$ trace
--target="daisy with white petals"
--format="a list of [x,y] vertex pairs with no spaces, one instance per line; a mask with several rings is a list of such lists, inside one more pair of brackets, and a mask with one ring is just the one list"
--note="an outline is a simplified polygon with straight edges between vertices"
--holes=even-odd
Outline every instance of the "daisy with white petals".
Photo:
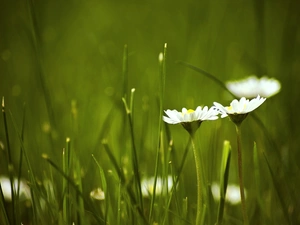
[[246,207],[245,200],[245,194],[243,181],[242,166],[242,156],[241,133],[241,128],[240,128],[242,121],[246,118],[248,114],[257,108],[262,104],[265,102],[266,98],[261,97],[258,95],[257,97],[251,100],[249,100],[244,97],[243,97],[239,100],[236,99],[231,102],[229,106],[225,106],[225,107],[219,103],[215,102],[214,103],[215,107],[220,111],[222,119],[223,117],[229,116],[232,122],[234,122],[236,128],[237,138],[238,171],[240,187],[240,195],[241,199],[243,216],[244,220],[244,224],[248,225],[249,224]]
[[234,123],[238,123],[239,124],[245,119],[249,112],[253,111],[257,108],[262,104],[263,104],[266,99],[266,98],[261,97],[258,95],[257,97],[251,100],[247,99],[243,97],[239,100],[235,99],[229,104],[231,105],[225,107],[219,103],[215,102],[214,103],[214,104],[219,111],[220,109],[221,117],[222,118],[229,116]]
[[203,108],[199,106],[194,110],[183,108],[181,112],[179,112],[176,110],[166,110],[165,112],[167,116],[163,116],[163,120],[167,123],[172,124],[181,124],[189,133],[191,137],[192,148],[193,150],[195,162],[197,178],[197,209],[196,224],[200,224],[201,219],[202,215],[201,216],[202,210],[202,195],[201,175],[200,156],[198,151],[195,146],[195,142],[194,139],[195,133],[200,126],[203,121],[208,120],[214,120],[218,119],[219,110],[215,107],[208,108],[207,106],[203,107]]
[[268,98],[276,94],[280,91],[281,87],[281,85],[279,81],[273,78],[269,78],[265,76],[258,78],[253,75],[241,80],[231,81],[226,82],[226,86],[229,91],[235,95],[235,96],[240,97],[252,98],[257,96],[258,95]]
[[185,129],[191,134],[192,131],[192,134],[197,130],[203,121],[208,120],[214,120],[218,119],[218,117],[219,111],[214,107],[209,108],[206,106],[202,108],[203,107],[199,106],[195,110],[183,108],[181,112],[180,112],[176,110],[165,110],[165,112],[167,116],[163,116],[163,120],[167,123],[172,124],[182,124]]

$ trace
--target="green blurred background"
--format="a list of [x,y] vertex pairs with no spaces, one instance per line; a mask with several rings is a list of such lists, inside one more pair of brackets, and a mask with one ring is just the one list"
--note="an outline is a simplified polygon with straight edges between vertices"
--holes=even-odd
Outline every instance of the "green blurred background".
[[[181,1],[116,1],[100,0],[32,1],[0,0],[0,96],[4,96],[8,116],[10,137],[14,160],[18,162],[20,143],[11,120],[16,122],[19,133],[22,126],[22,118],[25,112],[24,144],[36,171],[40,176],[49,169],[40,159],[41,154],[45,153],[55,160],[60,160],[66,137],[71,137],[72,144],[83,165],[83,173],[87,183],[92,186],[95,181],[94,167],[91,153],[95,154],[104,167],[109,169],[109,163],[101,146],[102,132],[114,150],[120,154],[120,160],[126,153],[130,142],[123,140],[123,115],[125,111],[121,99],[123,95],[122,60],[124,44],[128,45],[128,65],[127,94],[131,88],[135,88],[135,123],[136,139],[142,174],[152,174],[157,144],[158,107],[157,98],[159,94],[158,87],[160,83],[158,64],[158,55],[163,49],[164,42],[168,44],[167,53],[167,73],[165,90],[164,109],[194,108],[199,105],[212,105],[213,100],[227,105],[233,99],[214,82],[176,62],[182,60],[211,73],[223,81],[242,78],[252,74],[259,76],[266,75],[280,80],[282,87],[281,93],[267,100],[255,113],[263,122],[276,145],[277,151],[266,140],[265,135],[251,118],[247,118],[243,126],[246,176],[246,186],[251,186],[253,140],[257,142],[261,151],[265,151],[281,183],[282,179],[288,180],[287,185],[292,194],[296,194],[296,187],[300,185],[299,176],[299,158],[300,120],[298,115],[300,59],[300,5],[298,1],[288,0],[263,1],[259,0],[249,1],[235,0],[229,1],[197,1],[193,0]],[[227,120],[219,120],[215,122],[204,122],[198,134],[203,155],[209,162],[210,181],[217,181],[223,140],[229,139],[235,149],[235,127]],[[171,126],[171,130],[177,147],[179,159],[188,139],[187,133],[179,126]],[[5,174],[7,169],[5,151],[1,151],[1,174]],[[0,129],[0,141],[6,146],[4,128]],[[236,182],[235,160],[233,160],[231,179]],[[187,164],[186,171],[193,167],[193,159],[191,154],[187,158],[191,165]],[[102,126],[105,120],[110,114],[109,129]],[[187,172],[186,182],[193,184],[193,178]],[[299,200],[290,204],[293,212],[299,204]],[[289,196],[286,201],[288,206],[291,201]],[[8,112],[12,112],[13,120]],[[280,189],[285,190],[285,185]]]

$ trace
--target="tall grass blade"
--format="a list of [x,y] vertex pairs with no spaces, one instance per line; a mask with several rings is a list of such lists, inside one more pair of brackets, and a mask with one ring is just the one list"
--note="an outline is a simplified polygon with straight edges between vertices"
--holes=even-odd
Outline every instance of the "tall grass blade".
[[[78,194],[76,194],[77,212],[77,216],[79,225],[82,225],[87,224],[85,213],[84,202],[82,196]],[[76,158],[78,157],[73,157],[74,167],[74,172],[75,170],[74,177],[75,183],[78,188],[79,192],[82,193],[83,191],[82,187],[81,168],[82,168],[78,159]]]
[[[19,161],[18,168],[18,182],[16,194],[17,198],[17,202],[19,201],[20,187],[20,183],[22,175],[23,158],[22,150],[21,148],[23,147],[20,147]],[[24,141],[24,137],[25,121],[25,112],[26,108],[25,107],[25,103],[23,106],[22,127],[21,125],[21,138],[22,142]]]
[[125,179],[124,173],[123,171],[119,166],[116,159],[113,154],[109,146],[108,145],[107,141],[105,138],[103,141],[102,139],[102,144],[109,158],[117,173],[119,178],[120,179],[122,184],[125,184],[126,180]]
[[107,186],[106,178],[103,170],[99,163],[93,154],[92,153],[92,158],[93,158],[98,168],[100,176],[101,182],[101,187],[104,193],[105,197],[105,204],[104,217],[105,215],[104,219],[106,225],[107,224],[108,216],[109,202],[109,198]]
[[5,225],[10,225],[9,219],[7,213],[6,208],[4,204],[5,201],[3,192],[1,182],[0,183],[0,195],[1,193],[0,205],[1,209],[0,214],[0,222],[4,224]]
[[[33,222],[32,220],[33,225],[38,225],[41,218],[39,218],[40,205],[37,199],[36,198],[36,194],[35,196],[36,190],[37,192],[36,186],[30,188],[31,194],[31,199],[33,207],[32,209],[33,213]],[[31,174],[31,173],[30,169],[28,172],[28,176],[31,184],[35,184],[35,182],[36,182],[34,178]]]
[[163,53],[160,53],[159,56],[158,60],[159,66],[159,76],[160,80],[159,84],[160,88],[159,93],[159,108],[158,129],[157,149],[156,153],[155,170],[154,175],[153,194],[151,200],[149,216],[149,221],[151,224],[152,220],[152,214],[155,201],[156,193],[156,189],[158,172],[158,168],[160,159],[160,154],[159,156],[160,149],[163,149],[162,142],[162,117],[163,111],[164,91],[165,87],[166,69],[166,61],[167,47],[167,43],[165,43]]
[[15,193],[16,195],[14,181],[14,177],[13,172],[14,168],[12,160],[12,154],[10,146],[10,143],[9,134],[7,121],[5,109],[5,105],[4,96],[2,99],[2,110],[4,126],[5,138],[6,138],[7,154],[8,170],[10,182],[11,194],[12,210],[13,214],[11,220],[12,224],[16,224],[16,219],[15,215],[17,215],[16,208]]
[[137,198],[141,207],[141,210],[144,211],[143,204],[143,200],[141,188],[141,182],[139,169],[137,153],[135,142],[134,128],[133,121],[133,111],[134,95],[135,89],[132,89],[131,92],[129,109],[125,99],[126,98],[122,98],[128,118],[130,131],[131,140],[132,148],[131,158],[132,160],[132,165],[134,174],[135,182],[134,182],[137,194]]
[[27,0],[27,6],[29,14],[30,21],[31,23],[31,34],[32,42],[35,52],[37,70],[38,74],[38,78],[40,79],[40,83],[43,91],[47,110],[50,122],[53,127],[56,128],[56,126],[53,109],[54,109],[51,99],[50,91],[47,85],[47,83],[45,73],[43,66],[43,63],[42,58],[43,60],[41,41],[41,34],[40,29],[38,25],[38,21],[35,9],[34,0]]
[[117,225],[121,225],[121,212],[122,214],[121,207],[121,189],[122,185],[121,180],[119,180],[118,191],[117,206],[118,211],[117,212]]
[[220,177],[220,200],[218,210],[218,214],[217,221],[216,225],[221,225],[223,222],[223,218],[225,202],[227,185],[228,185],[229,171],[230,166],[231,150],[230,142],[228,141],[224,141],[223,148],[222,160],[221,164]]
[[128,88],[128,47],[125,43],[123,51],[123,58],[122,71],[123,85],[123,89],[122,93],[125,98],[127,98],[128,94],[127,92]]
[[205,223],[205,217],[207,209],[207,206],[204,204],[203,203],[202,214],[201,212],[202,217],[201,218],[200,225],[204,225]]
[[161,62],[161,71],[162,69],[161,74],[161,103],[163,104],[165,88],[165,81],[167,73],[166,65],[167,61],[167,43],[165,43],[164,46],[163,54],[163,58],[161,59],[160,57],[159,61]]
[[[71,221],[70,200],[70,189],[69,184],[67,180],[63,178],[62,182],[63,184],[62,191],[63,189],[63,218],[64,220],[68,225]],[[63,151],[62,159],[63,163],[63,173],[67,175],[66,176],[70,177],[70,153],[71,155],[70,148],[70,138],[66,138],[66,147]]]
[[156,194],[156,189],[158,173],[159,162],[160,160],[160,156],[159,151],[160,153],[160,148],[158,145],[156,153],[155,165],[154,180],[153,189],[153,193],[151,199],[149,215],[149,221],[151,225],[153,219],[152,217],[155,200]]

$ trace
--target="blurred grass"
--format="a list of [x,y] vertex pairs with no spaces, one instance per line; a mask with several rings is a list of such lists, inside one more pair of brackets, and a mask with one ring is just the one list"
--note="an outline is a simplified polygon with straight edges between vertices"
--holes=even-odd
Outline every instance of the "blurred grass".
[[[158,130],[161,112],[158,101],[162,97],[158,88],[161,83],[158,54],[163,51],[163,44],[168,42],[168,51],[164,97],[162,104],[164,109],[194,108],[198,105],[211,105],[214,100],[226,104],[233,99],[213,81],[186,67],[175,63],[178,59],[192,64],[214,75],[222,81],[239,78],[252,74],[260,76],[265,74],[280,80],[282,84],[281,92],[267,101],[256,113],[265,126],[276,146],[270,145],[263,132],[252,118],[247,118],[243,125],[244,163],[245,185],[249,190],[249,217],[275,224],[286,223],[279,201],[284,201],[291,225],[300,223],[300,219],[296,209],[300,207],[298,190],[299,182],[299,138],[300,132],[297,106],[300,96],[298,89],[300,66],[299,50],[300,44],[299,14],[300,4],[294,0],[258,1],[224,1],[220,2],[206,1],[113,1],[16,1],[0,0],[0,96],[4,96],[7,113],[11,152],[17,176],[20,153],[20,148],[24,148],[32,167],[31,173],[38,180],[53,177],[52,181],[64,179],[41,159],[41,154],[46,153],[58,166],[62,165],[62,151],[67,136],[72,140],[72,150],[80,162],[83,196],[88,196],[89,192],[100,184],[99,168],[91,157],[92,153],[107,175],[107,188],[111,187],[111,210],[117,213],[118,203],[112,201],[125,191],[120,189],[116,174],[106,173],[114,168],[102,144],[103,139],[107,140],[113,154],[127,178],[131,176],[130,153],[131,149],[129,129],[122,100],[125,92],[129,95],[131,88],[135,88],[134,111],[134,133],[140,177],[154,176],[158,147]],[[222,154],[222,146],[225,139],[235,143],[235,130],[228,120],[219,120],[212,123],[204,123],[198,136],[202,155],[206,165],[208,184],[219,179],[219,171]],[[176,196],[179,203],[171,205],[171,212],[180,217],[181,209],[175,208],[184,200],[187,205],[187,221],[193,221],[196,194],[194,165],[191,152],[188,152]],[[173,167],[178,168],[188,142],[188,135],[179,125],[170,128],[173,146],[167,140],[162,147],[158,172],[170,172]],[[6,157],[7,146],[4,127],[1,118],[0,143],[4,148],[0,154],[0,175],[8,175]],[[236,219],[241,219],[239,207],[225,205],[224,223],[235,224]],[[255,202],[256,190],[254,171],[259,161],[261,201]],[[233,162],[230,171],[229,182],[237,182],[237,172]],[[128,51],[128,66],[124,72],[123,51],[125,43]],[[22,175],[32,182],[31,177],[27,175],[28,163],[22,163]],[[253,141],[257,142],[257,162],[253,162]],[[62,197],[61,183],[54,183],[57,196]],[[270,166],[277,181],[275,190],[269,171]],[[22,129],[24,142],[20,144],[20,134]],[[232,161],[236,162],[236,155],[232,153]],[[127,214],[128,221],[135,216]],[[125,209],[124,203],[120,202],[120,208]],[[217,204],[213,204],[216,211],[210,213],[217,213]],[[154,210],[153,216],[160,215]],[[35,16],[35,23],[32,19],[33,12]],[[267,166],[264,156],[269,160]],[[258,210],[264,206],[263,213]],[[33,185],[35,192],[38,187]]]

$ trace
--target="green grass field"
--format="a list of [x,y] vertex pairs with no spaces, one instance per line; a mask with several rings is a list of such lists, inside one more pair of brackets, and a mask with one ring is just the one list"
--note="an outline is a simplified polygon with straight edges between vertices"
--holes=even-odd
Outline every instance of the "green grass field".
[[[163,122],[164,109],[194,109],[198,106],[212,106],[214,101],[228,106],[234,98],[222,86],[229,80],[240,79],[252,75],[273,77],[281,82],[281,92],[269,98],[257,109],[246,118],[241,127],[246,212],[250,224],[275,225],[300,224],[300,168],[300,130],[297,104],[300,99],[299,87],[300,83],[300,3],[292,0],[263,1],[259,0],[247,1],[236,0],[218,1],[128,1],[89,0],[85,1],[40,1],[30,0],[18,1],[0,0],[0,96],[2,100],[2,112],[0,118],[0,177],[7,180],[6,184],[1,181],[0,198],[0,224],[60,224],[107,224],[111,225],[158,224],[196,224],[196,218],[199,213],[198,224],[217,225],[234,225],[245,224],[240,200],[234,202],[220,198],[218,187],[222,190],[228,183],[227,194],[229,199],[231,187],[239,187],[237,148],[237,136],[234,124],[227,118],[203,122],[191,143],[190,134],[180,125],[171,125]],[[201,204],[196,205],[199,193],[194,155],[194,151],[199,154],[201,181]],[[143,184],[148,179],[151,187],[145,192]],[[28,190],[24,197],[21,179]],[[16,186],[10,185],[16,178]]]

